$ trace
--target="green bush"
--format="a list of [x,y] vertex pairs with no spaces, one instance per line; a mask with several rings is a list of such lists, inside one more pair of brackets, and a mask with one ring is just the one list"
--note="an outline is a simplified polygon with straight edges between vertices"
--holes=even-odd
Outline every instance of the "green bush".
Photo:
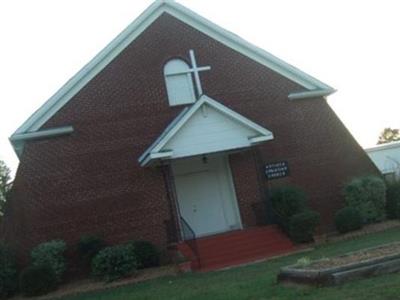
[[278,218],[278,222],[285,231],[288,231],[289,221],[292,216],[305,210],[307,198],[305,192],[299,188],[294,186],[286,186],[272,189],[270,194],[270,198],[272,205],[274,211]]
[[17,267],[15,258],[12,252],[6,244],[0,242],[0,298],[4,298],[9,296],[13,294],[17,289]]
[[130,243],[133,246],[135,255],[137,260],[137,268],[140,269],[152,267],[156,267],[160,265],[160,254],[157,248],[151,243],[147,241],[134,241]]
[[99,251],[103,249],[106,245],[105,241],[99,237],[98,236],[90,235],[85,235],[80,238],[80,239],[78,243],[78,251],[81,257],[86,261],[90,262],[93,258],[93,257],[97,255]]
[[51,291],[56,288],[57,284],[57,277],[52,268],[49,265],[46,264],[42,265],[32,265],[26,268],[21,272],[20,277],[20,289],[22,293],[26,296],[37,296],[45,294]]
[[336,213],[335,218],[335,223],[337,230],[341,233],[345,233],[356,230],[361,228],[363,221],[360,212],[356,209],[352,207],[346,207],[341,209]]
[[364,177],[356,178],[346,185],[344,190],[346,205],[355,208],[360,211],[364,223],[371,223],[380,221],[384,219],[385,215],[386,187],[384,182],[381,178],[373,176],[366,176]]
[[313,241],[313,236],[316,228],[320,221],[320,216],[318,212],[307,210],[294,215],[290,218],[289,227],[289,235],[292,240],[297,243],[308,242]]
[[386,209],[387,217],[390,219],[400,219],[400,181],[392,183],[388,183],[386,198],[387,202],[386,203]]
[[66,269],[64,254],[66,249],[66,245],[64,241],[60,240],[54,240],[40,244],[33,249],[31,253],[32,263],[34,266],[38,266],[47,265],[53,270],[58,282],[60,282],[64,273]]
[[137,260],[135,254],[134,249],[132,245],[128,243],[128,244],[119,245],[105,248],[98,253],[92,260],[92,271],[93,275],[102,279],[108,282],[131,275],[137,268]]

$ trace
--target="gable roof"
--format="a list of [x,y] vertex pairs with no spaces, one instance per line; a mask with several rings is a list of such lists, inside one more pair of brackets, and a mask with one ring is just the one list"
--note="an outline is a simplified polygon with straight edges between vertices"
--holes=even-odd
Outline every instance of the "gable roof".
[[[154,160],[176,158],[174,155],[173,150],[169,149],[165,149],[165,147],[185,126],[200,109],[205,106],[209,106],[225,116],[236,122],[241,126],[250,129],[256,133],[256,136],[250,137],[246,137],[247,141],[247,146],[253,145],[273,139],[273,133],[218,102],[207,96],[203,95],[197,102],[190,107],[185,108],[170,124],[148,149],[139,157],[138,161],[143,166],[150,164]],[[224,149],[224,151],[236,149],[241,147],[234,147],[236,148]],[[208,151],[200,154],[210,153]]]
[[36,111],[18,128],[14,134],[20,134],[37,131],[81,89],[134,40],[151,24],[163,13],[167,13],[211,37],[225,45],[269,68],[306,88],[309,92],[293,93],[289,95],[289,99],[294,99],[326,96],[336,91],[329,86],[281,60],[267,52],[251,44],[234,34],[222,28],[181,5],[171,0],[157,0],[150,6],[135,20],[85,66],[63,86],[46,102]]

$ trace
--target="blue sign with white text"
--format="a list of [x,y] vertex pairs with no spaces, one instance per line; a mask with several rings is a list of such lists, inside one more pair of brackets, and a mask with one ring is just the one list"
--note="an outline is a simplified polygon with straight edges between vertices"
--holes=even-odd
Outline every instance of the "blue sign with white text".
[[281,161],[283,162],[270,163],[265,166],[265,173],[267,178],[270,179],[276,179],[286,177],[289,175],[289,171],[288,162],[286,161]]

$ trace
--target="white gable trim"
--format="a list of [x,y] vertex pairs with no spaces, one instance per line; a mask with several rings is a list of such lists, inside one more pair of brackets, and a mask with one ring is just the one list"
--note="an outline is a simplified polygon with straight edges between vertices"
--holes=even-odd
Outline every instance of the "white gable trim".
[[155,159],[167,159],[173,157],[173,151],[167,151],[163,152],[163,148],[177,133],[203,105],[207,104],[208,105],[225,115],[249,128],[254,130],[260,134],[260,136],[249,138],[249,143],[253,145],[273,139],[273,133],[232,110],[218,102],[207,96],[203,95],[197,102],[181,115],[178,116],[178,120],[173,122],[173,126],[168,128],[168,131],[163,133],[160,138],[145,151],[138,160],[141,165],[144,166]]
[[19,134],[15,134],[8,139],[11,143],[18,157],[22,154],[25,142],[25,141],[42,139],[49,138],[70,134],[75,130],[72,126],[64,126],[66,127],[61,127],[41,130],[34,132],[25,133]]
[[163,159],[167,159],[171,157],[172,157],[173,153],[172,151],[167,151],[169,152],[154,153],[150,153],[146,156],[142,158],[144,159],[141,161],[140,160],[141,166],[143,166],[148,165],[151,161]]
[[231,48],[264,65],[282,75],[299,84],[309,90],[316,91],[323,90],[326,96],[335,91],[332,88],[298,69],[288,64],[267,52],[251,44],[230,32],[225,30],[181,5],[173,1],[165,0],[157,0],[86,65],[46,102],[16,130],[15,134],[19,134],[29,132],[35,132],[60,109],[78,92],[136,38],[163,13],[167,13],[186,23]]
[[400,151],[400,140],[399,142],[395,141],[397,142],[392,142],[378,145],[364,149],[367,153],[372,153],[370,152],[378,151],[395,148],[399,148]]
[[303,99],[310,98],[325,97],[337,91],[333,89],[330,90],[317,90],[301,92],[297,92],[289,94],[288,98],[291,100]]
[[153,149],[152,152],[159,152],[168,142],[179,130],[192,116],[198,109],[206,103],[210,105],[210,106],[227,115],[250,128],[254,129],[260,133],[260,135],[269,137],[273,138],[273,134],[269,131],[232,110],[209,97],[204,94],[189,110],[185,115],[157,144]]

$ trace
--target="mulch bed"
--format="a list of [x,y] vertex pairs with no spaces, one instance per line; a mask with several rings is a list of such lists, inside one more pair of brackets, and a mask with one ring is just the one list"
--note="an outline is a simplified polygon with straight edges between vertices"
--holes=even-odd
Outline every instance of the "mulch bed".
[[390,244],[379,247],[367,249],[332,258],[319,260],[311,263],[301,268],[303,269],[318,270],[342,266],[358,262],[362,262],[391,255],[400,254],[400,243],[396,243],[394,244]]
[[392,273],[400,272],[400,242],[393,243],[365,249],[330,258],[313,261],[309,262],[305,261],[300,261],[296,264],[281,268],[277,278],[279,283],[288,284],[295,284],[319,286],[329,286],[342,284],[352,280]]

